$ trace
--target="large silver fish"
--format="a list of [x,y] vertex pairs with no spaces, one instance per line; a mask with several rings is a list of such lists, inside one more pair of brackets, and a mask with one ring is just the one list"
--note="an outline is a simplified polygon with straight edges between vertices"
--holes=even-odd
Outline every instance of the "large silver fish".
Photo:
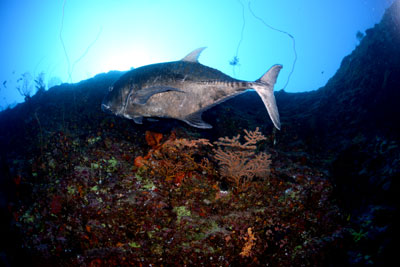
[[143,117],[158,117],[179,119],[194,127],[201,128],[211,128],[213,127],[202,120],[202,112],[230,98],[242,93],[248,89],[255,89],[262,100],[275,127],[280,130],[280,121],[273,90],[281,65],[274,65],[258,80],[250,82],[234,79],[215,69],[203,65],[198,62],[198,57],[204,49],[200,47],[179,61],[148,65],[130,71],[119,78],[110,88],[102,103],[102,110],[125,118],[132,119],[137,123],[142,123]]

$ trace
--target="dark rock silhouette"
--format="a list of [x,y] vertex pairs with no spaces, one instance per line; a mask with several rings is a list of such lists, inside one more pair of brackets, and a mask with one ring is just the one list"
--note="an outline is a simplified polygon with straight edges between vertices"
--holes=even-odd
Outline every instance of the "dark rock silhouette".
[[398,213],[398,201],[400,169],[400,149],[399,145],[400,135],[400,21],[399,12],[400,4],[397,0],[386,12],[381,22],[373,28],[366,31],[366,35],[355,50],[344,58],[338,71],[323,88],[316,91],[297,94],[278,92],[277,99],[283,125],[289,126],[288,135],[297,134],[305,142],[310,153],[321,151],[320,156],[330,154],[329,167],[333,180],[336,184],[339,198],[342,202],[342,207],[349,212],[351,223],[369,225],[358,228],[368,234],[368,238],[358,242],[358,248],[349,248],[350,263],[365,264],[369,262],[356,255],[372,256],[376,264],[385,266],[395,259],[395,241],[398,236],[398,221],[394,221]]

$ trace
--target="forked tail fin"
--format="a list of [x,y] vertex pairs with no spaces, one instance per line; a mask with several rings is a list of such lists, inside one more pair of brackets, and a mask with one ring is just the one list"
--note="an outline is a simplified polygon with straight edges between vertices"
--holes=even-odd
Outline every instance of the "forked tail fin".
[[280,131],[280,121],[279,114],[274,94],[274,86],[276,82],[279,73],[283,65],[273,65],[260,79],[256,80],[257,85],[253,87],[261,98],[275,127]]

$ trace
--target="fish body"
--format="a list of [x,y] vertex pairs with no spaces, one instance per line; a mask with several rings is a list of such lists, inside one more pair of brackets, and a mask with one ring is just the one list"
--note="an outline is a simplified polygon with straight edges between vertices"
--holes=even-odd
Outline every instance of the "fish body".
[[137,68],[126,73],[111,86],[101,105],[103,111],[133,120],[137,123],[142,123],[143,117],[153,118],[155,117],[179,119],[194,127],[201,128],[212,128],[212,126],[203,121],[201,116],[204,111],[216,105],[249,89],[255,89],[262,99],[276,128],[280,129],[280,121],[273,90],[281,65],[275,65],[257,81],[251,82],[234,79],[218,70],[203,65],[198,62],[198,57],[204,48],[199,48],[188,55],[180,61],[154,64]]

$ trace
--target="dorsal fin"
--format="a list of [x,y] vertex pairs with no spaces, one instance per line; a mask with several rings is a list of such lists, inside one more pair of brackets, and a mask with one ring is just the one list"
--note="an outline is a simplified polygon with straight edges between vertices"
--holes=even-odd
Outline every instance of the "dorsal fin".
[[182,61],[198,63],[198,58],[200,54],[206,47],[202,47],[200,48],[199,48],[193,51],[183,58]]

